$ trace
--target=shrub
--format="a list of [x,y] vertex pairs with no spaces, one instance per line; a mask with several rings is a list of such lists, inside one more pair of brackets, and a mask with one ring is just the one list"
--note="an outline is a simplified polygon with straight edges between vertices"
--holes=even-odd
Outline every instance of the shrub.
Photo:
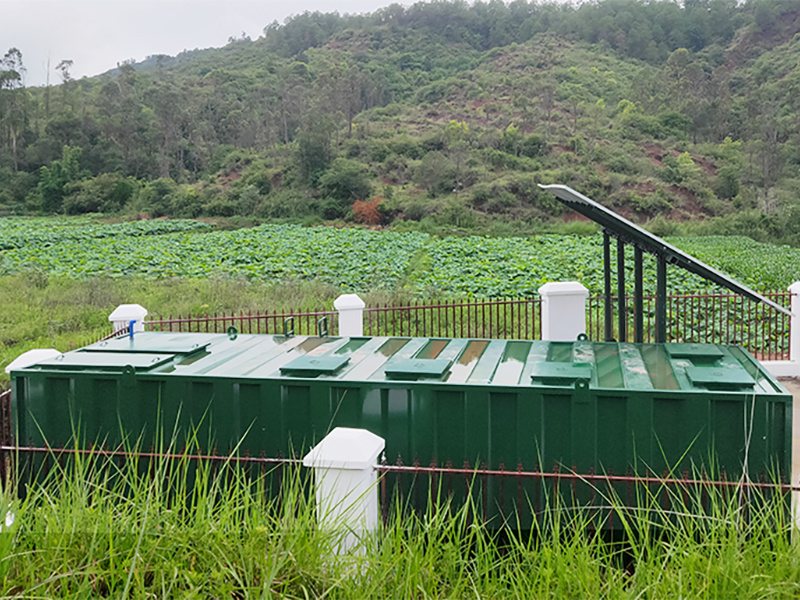
[[148,213],[153,217],[158,217],[172,214],[173,206],[173,195],[177,190],[177,185],[172,179],[164,178],[159,178],[147,184],[140,193],[139,202],[143,210]]
[[411,201],[403,209],[403,215],[406,220],[421,221],[432,213],[432,209],[430,205],[422,201]]
[[78,214],[92,212],[101,212],[110,213],[119,212],[128,204],[137,188],[136,180],[114,173],[105,173],[91,179],[81,181],[70,184],[66,187],[67,194],[64,199],[63,205],[64,211],[68,214]]
[[381,223],[382,219],[382,215],[378,208],[385,198],[379,197],[375,197],[368,201],[356,200],[353,205],[353,211],[356,221],[371,225],[377,225]]
[[194,186],[183,186],[173,194],[171,209],[171,214],[175,216],[194,218],[198,217],[204,210],[203,204],[204,204],[203,198]]
[[372,187],[368,176],[363,165],[357,162],[342,158],[338,158],[333,163],[331,167],[319,180],[319,188],[324,196],[343,202],[349,206],[353,200],[366,198],[370,195]]
[[530,158],[534,158],[546,154],[547,146],[545,139],[541,135],[531,134],[524,139],[522,145],[521,154]]
[[399,135],[394,137],[387,142],[387,147],[393,152],[399,155],[414,159],[420,159],[424,153],[421,148],[420,143],[418,140],[407,135]]
[[427,154],[415,170],[413,179],[416,184],[427,190],[429,194],[433,197],[440,193],[448,192],[452,187],[455,175],[455,168],[451,161],[442,153],[438,151],[432,151]]

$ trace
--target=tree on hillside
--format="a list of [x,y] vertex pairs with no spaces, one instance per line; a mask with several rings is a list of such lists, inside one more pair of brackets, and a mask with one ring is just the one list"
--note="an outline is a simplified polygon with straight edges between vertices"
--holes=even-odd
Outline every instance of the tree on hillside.
[[300,168],[303,178],[314,187],[330,165],[333,159],[332,137],[335,126],[332,120],[326,114],[311,114],[306,116],[305,120],[297,136],[298,154]]
[[457,196],[462,189],[470,184],[466,180],[466,163],[472,144],[473,136],[467,123],[453,120],[451,120],[447,125],[445,129],[445,147],[446,153],[453,167],[453,191]]
[[50,167],[41,167],[38,189],[41,210],[47,213],[58,213],[62,211],[64,197],[69,184],[79,181],[81,177],[81,170],[79,164],[82,149],[78,147],[72,148],[66,145],[63,149],[61,159],[53,161]]
[[278,111],[284,144],[289,144],[301,120],[308,102],[307,91],[307,85],[310,78],[307,65],[299,62],[294,62],[281,70],[279,75],[278,98]]
[[62,82],[62,106],[65,110],[69,104],[70,109],[74,111],[74,106],[73,106],[70,98],[72,85],[74,81],[71,75],[71,70],[74,64],[73,60],[69,59],[63,59],[56,65],[56,69],[60,74]]
[[444,154],[440,151],[430,151],[425,155],[416,168],[414,172],[413,179],[416,184],[425,189],[432,198],[443,192],[449,193],[452,189],[452,184],[455,178],[455,169],[451,160]]
[[20,135],[27,119],[28,98],[24,86],[24,80],[25,68],[23,64],[21,52],[16,48],[11,47],[0,62],[0,125],[2,125],[6,147],[10,146],[13,160],[13,167],[16,172],[19,168],[19,150],[18,143]]
[[545,117],[546,126],[545,133],[545,139],[548,143],[551,137],[552,123],[554,111],[556,107],[556,98],[557,84],[549,75],[544,75],[538,78],[537,85],[538,85],[537,94],[540,107]]
[[139,177],[150,174],[154,156],[147,149],[147,120],[143,103],[137,88],[137,73],[131,65],[121,65],[119,76],[102,80],[96,95],[95,106],[100,128],[107,145],[106,152],[111,162],[119,162],[126,173]]
[[774,101],[764,101],[762,105],[759,132],[759,160],[761,171],[762,203],[762,209],[766,214],[774,213],[777,208],[772,190],[778,179],[782,166],[781,146],[779,142],[779,136],[780,132],[778,120],[778,108]]
[[181,89],[167,83],[155,83],[148,88],[144,98],[151,111],[156,124],[153,129],[158,132],[157,143],[158,153],[157,158],[159,175],[163,178],[172,176],[177,180],[183,176],[185,164],[184,160],[185,146],[184,133],[187,129],[185,108],[188,102]]

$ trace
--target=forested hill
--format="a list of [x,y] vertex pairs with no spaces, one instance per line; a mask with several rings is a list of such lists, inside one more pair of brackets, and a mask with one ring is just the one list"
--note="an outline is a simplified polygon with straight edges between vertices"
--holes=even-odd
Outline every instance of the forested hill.
[[565,183],[662,233],[743,233],[761,238],[800,244],[800,8],[795,0],[686,0],[682,5],[665,1],[606,0],[575,5],[490,1],[471,4],[449,1],[390,6],[368,15],[306,13],[265,27],[259,39],[233,39],[223,48],[152,57],[101,76],[73,80],[68,59],[58,64],[62,83],[48,88],[24,88],[24,57],[11,48],[0,64],[0,214],[97,212],[157,216],[242,216],[268,220],[344,220],[406,228],[491,231],[498,234],[536,231],[565,217],[558,203],[537,191],[536,183]]

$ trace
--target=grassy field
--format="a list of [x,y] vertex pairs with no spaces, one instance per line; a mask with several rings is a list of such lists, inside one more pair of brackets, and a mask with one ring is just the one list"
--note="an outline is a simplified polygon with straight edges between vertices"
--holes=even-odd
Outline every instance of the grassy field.
[[[385,526],[365,543],[366,553],[332,559],[337,533],[317,528],[313,503],[308,501],[308,472],[286,476],[278,497],[265,497],[262,488],[235,471],[209,469],[207,465],[193,472],[187,459],[173,465],[161,460],[148,470],[135,467],[136,462],[98,459],[67,464],[40,485],[29,488],[27,498],[19,502],[7,491],[0,498],[0,596],[24,598],[399,598],[795,598],[800,591],[800,568],[796,545],[791,543],[784,505],[775,500],[743,513],[736,493],[726,499],[712,491],[704,497],[709,508],[702,516],[679,510],[667,515],[656,501],[648,511],[622,513],[627,533],[614,540],[589,528],[585,512],[551,508],[539,514],[541,524],[533,532],[501,535],[472,518],[471,506],[450,507],[445,498],[424,515],[392,511]],[[689,493],[686,507],[700,499]],[[193,473],[194,487],[188,485],[187,473]]]

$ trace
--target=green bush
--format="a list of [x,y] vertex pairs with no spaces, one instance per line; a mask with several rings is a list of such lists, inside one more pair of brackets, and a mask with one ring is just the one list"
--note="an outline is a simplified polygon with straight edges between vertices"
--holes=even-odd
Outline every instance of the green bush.
[[427,153],[415,170],[413,180],[418,185],[427,190],[432,198],[441,193],[446,193],[452,190],[455,176],[455,167],[449,158],[439,151],[432,151]]
[[269,219],[277,219],[300,218],[316,213],[319,207],[311,201],[307,195],[297,190],[283,190],[261,198],[257,206],[255,207],[254,214],[259,217]]
[[420,140],[411,137],[407,135],[399,135],[390,139],[387,143],[387,147],[393,152],[399,155],[414,159],[420,159],[424,154],[421,145]]
[[672,135],[680,139],[686,139],[692,126],[692,119],[683,114],[672,110],[666,110],[661,112],[657,115],[657,119],[662,128],[660,132],[663,135]]
[[127,178],[115,173],[106,173],[93,178],[69,184],[65,188],[65,196],[63,202],[63,210],[68,214],[78,214],[94,212],[115,213],[124,209],[132,198],[139,185],[135,179]]
[[364,167],[361,163],[338,157],[319,180],[319,189],[323,196],[334,199],[343,203],[351,203],[356,199],[363,200],[370,196],[372,189],[371,183]]
[[486,203],[486,211],[490,213],[504,213],[517,203],[517,198],[511,193],[505,190],[500,190],[492,196]]
[[207,198],[194,186],[182,186],[172,194],[171,215],[186,218],[195,218],[206,212],[203,204],[212,203],[217,200],[216,193],[209,191]]
[[153,217],[166,216],[172,214],[173,208],[173,199],[178,187],[176,183],[171,179],[165,178],[159,178],[145,185],[139,195],[138,202],[142,209]]
[[543,156],[547,151],[547,145],[545,140],[542,136],[534,134],[526,136],[523,142],[521,151],[523,155],[532,158]]
[[432,206],[430,204],[423,201],[418,200],[416,201],[412,201],[406,204],[403,208],[403,217],[408,220],[419,221],[432,214],[433,210]]
[[371,140],[368,145],[368,155],[370,161],[380,163],[384,161],[389,155],[391,151],[387,143],[379,140]]
[[204,211],[208,216],[227,217],[235,216],[238,207],[236,203],[226,199],[220,198],[216,198],[205,206]]
[[240,180],[236,182],[237,185],[246,186],[254,186],[260,195],[268,195],[272,190],[272,184],[271,173],[268,165],[263,160],[253,162],[243,174]]

